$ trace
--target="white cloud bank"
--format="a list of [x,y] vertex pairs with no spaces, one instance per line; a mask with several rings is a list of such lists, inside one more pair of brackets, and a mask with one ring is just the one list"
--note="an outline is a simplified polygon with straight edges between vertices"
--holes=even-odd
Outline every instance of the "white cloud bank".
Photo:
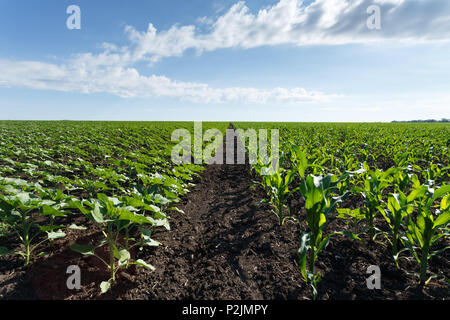
[[[251,13],[245,2],[241,1],[232,6],[226,13],[213,20],[204,17],[200,19],[208,28],[207,32],[202,33],[193,25],[182,26],[174,25],[169,30],[159,31],[150,23],[146,31],[140,32],[130,25],[125,28],[134,46],[133,54],[124,58],[128,59],[157,61],[163,57],[180,56],[188,49],[193,49],[199,52],[235,47],[247,49],[263,46],[272,46],[286,44],[297,46],[326,45],[336,45],[358,43],[368,43],[384,41],[399,41],[411,43],[429,41],[450,41],[450,1],[446,0],[316,0],[306,6],[302,0],[281,0],[275,5],[262,9],[256,14]],[[381,30],[369,30],[366,25],[370,14],[366,11],[373,4],[380,6],[381,14]]]
[[[0,60],[0,85],[10,87],[15,86],[39,89],[91,93],[103,92],[125,97],[162,98],[173,98],[208,103],[235,102],[253,103],[280,102],[319,102],[328,101],[339,96],[298,88],[282,88],[264,89],[236,87],[224,88],[213,88],[203,83],[175,81],[163,76],[142,76],[133,65],[143,61],[154,63],[165,57],[180,56],[188,49],[193,49],[200,53],[225,48],[249,48],[290,44],[295,46],[316,45],[334,45],[388,41],[420,42],[429,41],[448,41],[450,37],[450,0],[316,0],[306,6],[301,0],[281,0],[274,5],[262,9],[256,14],[252,14],[244,2],[238,2],[222,15],[216,18],[202,18],[198,21],[206,26],[207,32],[201,32],[193,25],[184,26],[174,25],[168,30],[158,32],[151,23],[146,31],[141,32],[130,26],[124,28],[131,44],[120,48],[112,44],[104,43],[104,51],[99,54],[86,53],[77,55],[66,63],[59,65],[35,61]],[[375,3],[381,7],[382,30],[369,30],[366,26],[367,8]]]
[[37,89],[87,93],[110,93],[121,97],[158,98],[173,98],[203,103],[222,103],[229,102],[252,103],[283,102],[323,102],[339,96],[337,95],[330,95],[315,91],[308,91],[302,88],[274,88],[269,90],[241,87],[213,88],[203,83],[174,81],[164,76],[143,76],[134,68],[118,66],[98,66],[94,68],[80,67],[78,63],[66,65],[57,65],[33,61],[22,61],[0,60],[0,85],[8,87],[25,87]]

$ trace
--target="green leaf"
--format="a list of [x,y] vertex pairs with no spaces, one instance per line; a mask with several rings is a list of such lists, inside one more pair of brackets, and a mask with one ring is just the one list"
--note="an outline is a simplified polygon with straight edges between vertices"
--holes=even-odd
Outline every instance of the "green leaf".
[[78,226],[74,224],[71,224],[68,228],[68,229],[77,230],[87,230],[87,227],[82,226]]
[[131,257],[129,251],[125,249],[121,249],[119,252],[119,262],[123,263],[124,262],[128,261]]
[[298,162],[297,163],[297,169],[299,174],[301,178],[304,178],[306,168],[308,167],[308,162],[306,156],[306,155],[298,146],[294,146],[294,150],[296,154]]
[[1,247],[0,245],[0,257],[3,256],[7,255],[13,252],[12,251],[12,250],[7,249],[6,247]]
[[94,253],[95,247],[90,245],[84,245],[74,244],[70,246],[70,249],[76,252],[80,253],[84,255],[93,256],[96,254]]
[[[347,231],[343,231],[342,234],[343,235],[350,238],[354,240],[361,240],[361,238],[357,235],[351,232]],[[340,234],[339,232],[336,234]]]
[[320,252],[325,248],[328,246],[330,239],[333,234],[330,234],[321,241],[318,246],[316,251],[315,252],[315,256],[317,257]]
[[98,223],[103,223],[105,222],[104,217],[101,211],[98,203],[95,203],[95,207],[94,208],[91,212],[91,214],[94,220]]
[[40,231],[45,232],[50,232],[56,230],[58,230],[64,228],[64,226],[62,225],[56,225],[52,226],[39,226]]
[[142,229],[141,231],[142,237],[144,241],[144,245],[149,246],[157,246],[161,245],[161,243],[152,239],[151,238],[151,232],[150,230]]
[[136,261],[132,263],[149,269],[153,271],[155,270],[155,267],[149,264],[148,264],[144,261],[140,259],[136,260]]
[[58,239],[63,238],[67,235],[62,231],[57,231],[55,232],[49,232],[47,233],[48,237],[48,239]]
[[106,281],[102,281],[104,282],[101,282],[100,287],[102,295],[103,294],[107,292],[110,288],[111,286],[110,282]]
[[186,213],[182,210],[176,207],[172,207],[168,210],[172,210],[182,214],[184,214]]
[[125,209],[121,209],[119,212],[119,219],[122,220],[127,220],[131,222],[139,224],[143,224],[147,223],[148,224],[152,224],[152,221],[147,217],[143,215],[134,213],[135,212],[129,212],[131,211]]
[[450,208],[450,194],[449,194],[444,197],[443,198],[441,201],[440,206],[440,210],[442,211],[449,210]]
[[320,213],[319,216],[319,220],[318,227],[321,228],[327,221],[324,213]]
[[418,198],[422,197],[428,190],[429,189],[425,186],[421,186],[411,191],[411,192],[407,197],[407,202],[411,202]]
[[170,224],[168,220],[169,219],[158,219],[148,218],[151,222],[153,226],[158,227],[162,226],[166,228],[166,229],[170,231]]
[[43,214],[45,215],[49,215],[55,217],[64,217],[66,216],[65,213],[58,210],[48,205],[43,205],[42,210],[43,208]]
[[434,222],[433,227],[434,228],[439,227],[439,226],[448,224],[450,220],[450,212],[448,211],[439,215]]
[[102,193],[98,193],[100,194],[97,194],[97,198],[102,201],[106,203],[110,202],[109,197]]
[[299,263],[301,272],[305,280],[306,281],[307,281],[307,277],[306,260],[307,253],[310,247],[310,233],[308,232],[303,232],[300,236],[300,244],[298,252],[299,256]]
[[445,185],[447,186],[442,186],[442,187],[436,190],[435,191],[433,194],[433,201],[444,196],[445,195],[450,192],[450,185]]
[[15,198],[19,200],[22,204],[26,204],[31,200],[30,195],[30,194],[25,192],[21,192],[21,193],[15,195]]

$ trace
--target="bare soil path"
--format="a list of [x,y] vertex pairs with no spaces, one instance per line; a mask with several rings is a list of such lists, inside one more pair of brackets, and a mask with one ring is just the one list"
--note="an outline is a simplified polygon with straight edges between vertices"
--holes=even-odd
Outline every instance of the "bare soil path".
[[308,295],[301,280],[297,262],[297,249],[292,244],[297,242],[298,234],[297,225],[288,223],[284,228],[278,228],[275,216],[269,215],[267,206],[260,204],[261,195],[251,189],[251,178],[248,165],[210,165],[198,183],[179,207],[186,213],[177,217],[172,222],[172,231],[157,235],[156,239],[163,243],[163,247],[156,250],[151,262],[157,269],[153,272],[144,272],[137,277],[142,280],[138,286],[127,293],[125,298],[178,299],[298,299]]

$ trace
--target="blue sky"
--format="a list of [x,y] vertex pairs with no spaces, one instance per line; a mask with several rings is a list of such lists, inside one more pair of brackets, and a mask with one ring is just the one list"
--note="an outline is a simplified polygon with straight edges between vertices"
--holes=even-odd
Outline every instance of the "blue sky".
[[[345,121],[389,121],[450,117],[450,3],[445,0],[322,0],[307,1],[285,0],[264,1],[198,0],[183,1],[165,0],[137,0],[132,2],[93,0],[1,0],[0,5],[0,119],[145,120]],[[81,30],[68,30],[66,8],[73,4],[81,8]],[[370,16],[365,9],[374,4],[380,9],[381,29],[371,31],[365,23]]]

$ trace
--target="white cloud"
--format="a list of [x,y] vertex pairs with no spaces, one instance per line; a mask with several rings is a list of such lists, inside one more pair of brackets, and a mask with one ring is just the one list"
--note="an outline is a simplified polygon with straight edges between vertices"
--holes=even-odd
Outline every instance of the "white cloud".
[[[316,0],[306,6],[301,0],[281,0],[275,5],[262,9],[256,14],[251,13],[243,1],[238,2],[222,15],[213,20],[203,16],[200,21],[207,21],[211,28],[206,32],[200,32],[194,25],[174,26],[167,30],[159,31],[150,23],[147,30],[140,32],[130,25],[125,28],[134,46],[134,59],[145,59],[155,62],[164,57],[179,56],[190,48],[201,52],[233,47],[248,48],[286,44],[298,46],[315,45],[330,45],[387,41],[401,41],[410,43],[428,41],[450,41],[450,2],[444,0]],[[374,31],[367,28],[366,23],[369,16],[366,11],[369,6],[374,4],[379,5],[381,10],[382,29]]]
[[310,92],[302,88],[276,88],[267,90],[261,89],[240,87],[218,88],[213,88],[203,83],[175,81],[163,76],[152,75],[143,77],[135,68],[125,67],[118,65],[108,64],[101,66],[90,61],[91,56],[84,54],[84,60],[78,57],[72,64],[64,65],[58,65],[33,61],[22,61],[0,60],[0,85],[48,90],[65,91],[85,93],[108,93],[123,97],[160,98],[173,98],[204,103],[217,103],[234,102],[241,103],[294,102],[321,102],[340,97],[336,95],[329,95],[315,91]]
[[[307,5],[301,0],[281,0],[275,4],[262,9],[254,15],[242,0],[216,18],[202,17],[198,20],[206,31],[202,32],[194,25],[174,25],[167,30],[159,31],[150,23],[146,31],[140,32],[130,25],[125,28],[130,44],[119,48],[116,44],[104,43],[101,54],[84,53],[76,55],[65,63],[59,65],[33,61],[22,61],[0,60],[0,85],[25,87],[41,89],[89,93],[102,92],[114,94],[123,97],[155,97],[174,98],[207,103],[235,102],[262,103],[271,102],[321,102],[336,99],[336,95],[296,88],[282,88],[262,89],[241,87],[213,88],[204,83],[176,81],[159,75],[142,76],[134,66],[137,62],[146,61],[154,63],[165,57],[182,56],[186,50],[193,49],[200,53],[225,48],[249,48],[287,44],[298,46],[311,45],[329,45],[383,41],[421,42],[426,41],[448,41],[450,37],[450,2],[437,0],[419,0],[415,1],[393,0],[316,0]],[[372,31],[366,27],[367,7],[375,3],[382,7],[382,30]]]

